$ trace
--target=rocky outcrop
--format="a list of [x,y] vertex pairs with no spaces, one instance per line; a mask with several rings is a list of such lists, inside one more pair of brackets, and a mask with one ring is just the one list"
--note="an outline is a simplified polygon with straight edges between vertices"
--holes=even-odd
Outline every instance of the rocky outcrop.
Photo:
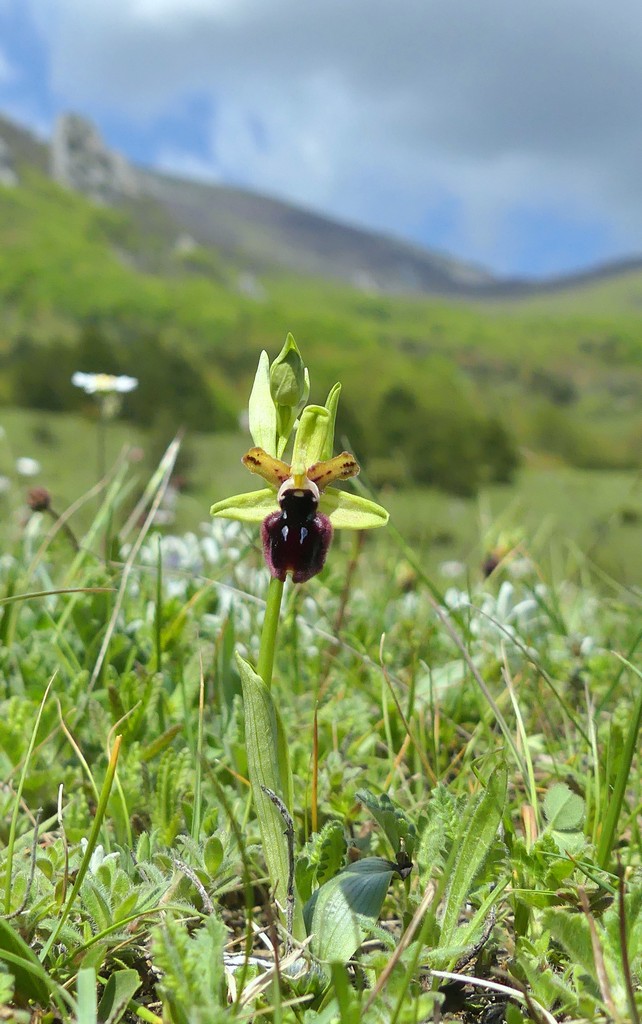
[[66,114],[57,119],[51,145],[51,173],[55,180],[66,187],[82,193],[96,202],[108,204],[124,196],[136,196],[140,192],[136,172],[121,155],[113,152],[106,146],[94,125],[89,121],[75,114]]

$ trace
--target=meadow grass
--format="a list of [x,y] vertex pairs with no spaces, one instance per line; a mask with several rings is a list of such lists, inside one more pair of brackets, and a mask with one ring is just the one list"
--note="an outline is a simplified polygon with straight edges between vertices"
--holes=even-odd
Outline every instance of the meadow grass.
[[[394,526],[421,555],[423,567],[445,586],[440,566],[461,562],[460,582],[478,571],[485,557],[496,548],[517,546],[525,536],[539,557],[563,558],[570,572],[576,549],[576,570],[590,562],[611,589],[636,585],[642,576],[642,546],[639,539],[642,520],[642,477],[635,470],[583,470],[549,458],[529,457],[511,485],[493,484],[483,488],[477,498],[459,498],[433,488],[410,487],[384,492]],[[96,484],[98,460],[98,423],[80,415],[3,407],[0,418],[4,433],[0,441],[0,473],[12,481],[12,492],[0,496],[6,518],[25,516],[25,492],[34,484],[48,487],[55,508],[61,511]],[[177,497],[170,533],[200,532],[210,505],[226,495],[252,489],[255,483],[241,464],[240,456],[252,442],[244,433],[189,434],[184,435],[183,450],[189,454],[185,474],[188,485]],[[141,492],[154,468],[154,456],[159,444],[152,433],[115,420],[107,431],[107,457],[111,462],[126,448],[132,464],[131,483],[135,493]],[[15,468],[16,457],[34,457],[43,468],[34,479],[18,478]],[[80,507],[72,522],[84,533],[94,516],[96,503]]]
[[[301,899],[310,898],[316,939],[291,948],[271,896],[248,781],[248,756],[235,651],[256,661],[267,583],[254,527],[218,523],[188,537],[161,535],[150,524],[177,455],[171,448],[133,518],[132,497],[143,490],[140,465],[118,461],[77,534],[78,551],[51,518],[38,513],[9,527],[0,566],[0,760],[4,785],[0,791],[0,1000],[10,1020],[129,1021],[193,1023],[267,1018],[285,1022],[465,1020],[626,1021],[639,1019],[638,977],[642,966],[641,795],[637,751],[641,708],[639,598],[632,589],[607,589],[592,560],[557,542],[554,530],[538,535],[523,520],[519,536],[496,516],[491,497],[477,518],[484,528],[469,540],[481,555],[491,538],[516,541],[486,580],[471,560],[467,576],[447,581],[428,572],[421,548],[382,530],[380,537],[337,544],[322,574],[301,587],[286,586],[272,690],[283,722],[293,776],[295,879]],[[433,519],[432,498],[408,496],[408,515],[416,521]],[[357,936],[356,955],[342,956]],[[455,525],[451,503],[443,513]]]

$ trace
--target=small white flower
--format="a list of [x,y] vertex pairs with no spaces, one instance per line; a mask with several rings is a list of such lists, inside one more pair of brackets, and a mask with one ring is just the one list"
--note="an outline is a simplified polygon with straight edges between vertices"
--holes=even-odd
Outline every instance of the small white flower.
[[[92,853],[89,864],[89,870],[90,874],[95,875],[102,864],[107,863],[112,860],[117,860],[120,855],[116,852],[105,854],[102,844],[97,844]],[[88,844],[87,838],[81,837],[80,842],[82,853],[85,854]]]
[[102,373],[85,373],[77,370],[72,376],[72,384],[82,389],[88,394],[94,394],[129,393],[138,387],[138,379],[127,375],[114,375]]
[[0,494],[6,494],[11,488],[11,480],[6,476],[0,474]]
[[20,476],[29,477],[36,476],[41,470],[41,465],[37,460],[29,457],[19,457],[16,461],[16,471]]
[[439,566],[439,571],[442,576],[448,579],[453,579],[465,574],[466,568],[465,564],[460,561],[454,560],[448,560],[443,562]]
[[458,610],[464,608],[470,607],[471,603],[470,596],[465,592],[451,586],[446,592],[444,596],[444,603],[447,610]]

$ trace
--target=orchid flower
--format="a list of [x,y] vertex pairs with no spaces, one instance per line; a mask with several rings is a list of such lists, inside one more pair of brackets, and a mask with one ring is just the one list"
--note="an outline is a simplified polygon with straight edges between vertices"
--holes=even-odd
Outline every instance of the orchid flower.
[[[244,466],[267,481],[269,487],[223,499],[211,507],[211,515],[260,524],[265,560],[272,576],[283,581],[290,572],[295,583],[306,582],[323,568],[335,528],[356,530],[377,528],[388,523],[388,513],[379,505],[365,498],[330,486],[334,482],[358,475],[359,465],[348,451],[332,458],[336,412],[340,391],[338,383],[331,391],[325,406],[309,405],[299,410],[309,391],[308,377],[293,339],[289,335],[283,351],[270,369],[267,353],[262,353],[249,404],[250,428],[255,445],[242,459]],[[280,459],[299,414],[290,464]]]

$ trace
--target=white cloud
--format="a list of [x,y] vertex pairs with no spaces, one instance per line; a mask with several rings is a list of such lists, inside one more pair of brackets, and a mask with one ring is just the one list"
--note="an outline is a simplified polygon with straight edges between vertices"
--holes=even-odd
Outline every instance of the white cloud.
[[211,160],[201,158],[168,144],[159,149],[156,155],[155,164],[156,169],[173,176],[185,178],[203,182],[220,182],[220,177],[216,172]]
[[[455,204],[453,235],[478,259],[502,263],[512,207],[538,203],[567,210],[570,216],[602,219],[623,246],[633,246],[642,230],[642,110],[638,101],[642,91],[642,8],[637,0],[615,0],[610,4],[588,4],[583,0],[547,0],[518,4],[511,0],[410,0],[393,5],[381,0],[325,0],[315,3],[287,0],[112,0],[107,4],[73,0],[30,0],[50,29],[53,87],[70,107],[80,97],[144,124],[161,113],[180,95],[199,90],[212,96],[215,110],[209,142],[211,162],[198,161],[203,173],[294,199],[299,202],[402,233],[415,231],[440,196]],[[168,149],[156,155],[165,167],[191,158]]]

